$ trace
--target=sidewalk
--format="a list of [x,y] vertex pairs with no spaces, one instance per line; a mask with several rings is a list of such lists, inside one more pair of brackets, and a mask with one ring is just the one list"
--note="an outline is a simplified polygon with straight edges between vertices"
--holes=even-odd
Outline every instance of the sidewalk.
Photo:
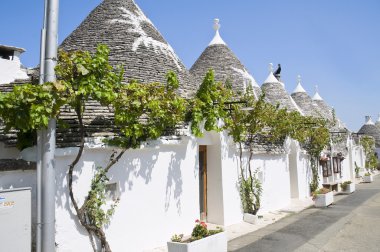
[[346,195],[337,193],[334,199],[334,203],[331,207],[323,208],[317,208],[311,207],[297,214],[292,215],[270,226],[239,237],[228,243],[228,251],[282,251],[280,252],[292,251],[379,251],[380,241],[378,238],[380,234],[378,227],[380,223],[380,218],[378,215],[380,204],[380,182],[378,173],[376,173],[373,183],[363,183],[361,178],[354,182],[358,183],[355,193]]
[[[247,223],[242,221],[242,222],[225,227],[225,229],[227,232],[227,236],[228,242],[236,238],[258,230],[271,224],[291,214],[297,213],[313,205],[313,201],[310,199],[306,199],[304,200],[292,199],[290,205],[283,209],[278,211],[269,212],[262,215],[264,217],[260,219],[259,224],[253,224]],[[164,247],[159,247],[151,250],[147,250],[144,252],[166,252],[168,251],[166,246],[162,246]],[[217,225],[208,222],[207,226],[211,229],[216,227]]]
[[[252,224],[242,221],[242,222],[225,227],[225,229],[227,232],[227,237],[228,241],[232,240],[250,233],[261,229],[269,225],[274,223],[283,218],[292,214],[298,213],[314,205],[314,201],[310,198],[301,200],[299,199],[292,199],[289,205],[281,210],[269,212],[262,215],[264,217],[260,219],[259,224]],[[147,250],[143,252],[166,252],[168,251],[166,246],[167,245],[150,250]],[[359,184],[363,182],[361,177],[355,179],[355,184]],[[211,223],[207,223],[208,227],[211,229],[215,228],[217,225]],[[375,171],[373,176],[377,176],[380,172]],[[339,194],[338,192],[334,194]]]

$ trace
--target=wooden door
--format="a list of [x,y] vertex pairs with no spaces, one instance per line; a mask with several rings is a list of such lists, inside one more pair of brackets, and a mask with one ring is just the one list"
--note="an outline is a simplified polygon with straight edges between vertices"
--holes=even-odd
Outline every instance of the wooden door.
[[199,190],[200,196],[199,194],[200,214],[200,218],[202,221],[206,221],[207,217],[207,146],[203,145],[199,146]]

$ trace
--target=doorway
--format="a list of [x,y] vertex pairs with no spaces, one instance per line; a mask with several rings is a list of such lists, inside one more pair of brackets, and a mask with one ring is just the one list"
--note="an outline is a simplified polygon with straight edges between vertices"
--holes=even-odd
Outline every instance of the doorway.
[[200,214],[200,218],[203,222],[207,220],[207,146],[205,145],[200,145],[199,148],[199,196]]

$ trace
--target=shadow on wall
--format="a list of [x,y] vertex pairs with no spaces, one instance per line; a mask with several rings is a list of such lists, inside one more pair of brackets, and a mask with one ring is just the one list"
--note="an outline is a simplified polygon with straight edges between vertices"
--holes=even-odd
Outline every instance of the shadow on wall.
[[[68,170],[69,168],[68,165],[64,168],[64,171],[59,170],[56,174],[56,187],[57,191],[56,200],[56,205],[67,210],[69,214],[71,219],[75,222],[75,226],[78,232],[82,235],[88,235],[87,231],[81,225],[77,217],[73,206],[69,196],[68,181]],[[73,174],[73,184],[74,196],[77,200],[78,204],[78,207],[80,207],[83,200],[79,200],[78,193],[75,192],[76,186],[76,182],[79,178],[83,171],[84,170],[78,167],[84,167],[84,163],[82,158],[75,167]],[[92,173],[95,174],[95,163],[92,168]],[[61,200],[63,199],[62,195],[64,195],[65,203]],[[71,157],[73,158],[69,160],[71,164],[71,161],[76,157]],[[83,153],[85,154],[85,150]]]
[[[179,214],[181,214],[181,198],[183,191],[183,186],[182,169],[181,164],[185,158],[189,148],[194,148],[195,143],[183,148],[178,148],[172,145],[166,146],[162,146],[156,149],[151,148],[127,151],[117,163],[110,169],[109,174],[110,182],[119,182],[119,186],[120,194],[128,196],[128,192],[132,192],[137,181],[142,179],[147,186],[152,180],[153,169],[158,169],[164,174],[157,176],[159,179],[163,178],[165,171],[167,171],[166,192],[164,205],[165,213],[169,209],[173,200]],[[74,194],[77,199],[80,207],[90,187],[92,177],[96,171],[96,167],[100,166],[105,167],[111,154],[111,150],[103,150],[95,152],[87,149],[85,150],[81,160],[77,165],[74,170],[73,180]],[[87,232],[80,224],[77,217],[69,196],[67,174],[68,170],[68,166],[60,169],[56,176],[56,182],[58,193],[56,200],[56,205],[68,210],[71,219],[75,221],[76,227],[80,234],[87,236]],[[165,162],[163,162],[163,158],[158,157],[164,156]],[[70,157],[70,160],[75,157]]]
[[[172,191],[173,193],[173,198],[175,202],[177,208],[177,212],[181,215],[181,204],[182,186],[183,184],[181,168],[181,162],[180,158],[179,161],[174,153],[171,154],[171,159],[168,168],[168,170],[166,187],[165,206],[165,211],[167,212],[170,206],[172,195]],[[172,189],[174,186],[174,190]]]

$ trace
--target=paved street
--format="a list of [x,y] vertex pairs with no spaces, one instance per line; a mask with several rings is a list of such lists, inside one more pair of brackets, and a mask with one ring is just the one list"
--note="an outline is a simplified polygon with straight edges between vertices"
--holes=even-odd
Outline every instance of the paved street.
[[228,243],[228,251],[246,252],[251,251],[336,251],[380,251],[380,176],[376,176],[374,182],[370,184],[362,184],[356,185],[356,192],[350,195],[336,195],[334,205],[323,209],[310,208],[305,210],[300,213],[292,215],[264,228],[233,240]]

